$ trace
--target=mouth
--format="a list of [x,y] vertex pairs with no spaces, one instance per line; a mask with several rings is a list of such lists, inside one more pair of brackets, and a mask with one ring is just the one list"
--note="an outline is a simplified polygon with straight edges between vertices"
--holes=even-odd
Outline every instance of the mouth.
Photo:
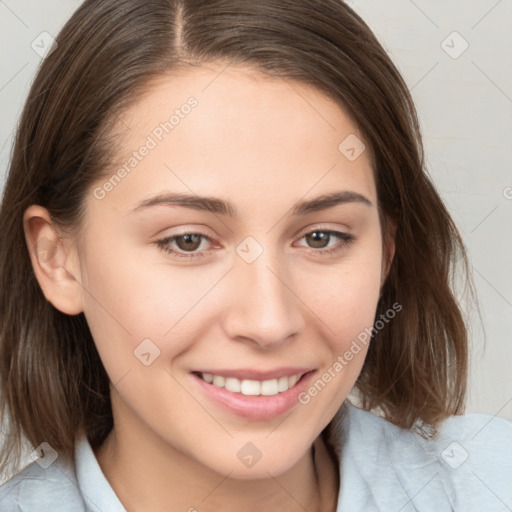
[[190,375],[203,394],[216,405],[237,415],[254,420],[268,420],[276,417],[288,411],[299,404],[298,397],[307,387],[313,375],[317,371],[306,368],[289,368],[276,370],[269,372],[259,372],[252,370],[223,370],[193,371]]
[[234,377],[226,377],[222,375],[202,372],[195,373],[205,382],[219,388],[223,388],[233,393],[238,393],[247,396],[273,396],[287,391],[291,388],[295,386],[305,373],[298,373],[291,376],[283,376],[276,378],[264,380],[248,379],[241,379]]

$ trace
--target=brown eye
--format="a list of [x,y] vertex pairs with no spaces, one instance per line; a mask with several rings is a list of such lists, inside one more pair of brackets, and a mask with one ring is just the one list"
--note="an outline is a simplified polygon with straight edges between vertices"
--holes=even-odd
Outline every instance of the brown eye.
[[[209,236],[201,233],[183,233],[185,234],[171,236],[155,242],[158,247],[175,257],[180,258],[195,258],[209,255],[210,251],[206,248],[213,243]],[[202,243],[204,240],[206,247],[204,247]]]
[[324,231],[315,231],[308,234],[304,236],[312,248],[322,248],[326,247],[332,235],[330,232]]
[[180,250],[187,251],[194,251],[198,249],[201,243],[203,236],[199,234],[191,233],[193,234],[187,234],[174,237],[175,242],[177,246]]
[[308,248],[311,249],[312,254],[323,255],[332,255],[349,247],[355,240],[354,236],[346,233],[327,229],[318,229],[317,229],[304,234],[301,238],[305,240]]

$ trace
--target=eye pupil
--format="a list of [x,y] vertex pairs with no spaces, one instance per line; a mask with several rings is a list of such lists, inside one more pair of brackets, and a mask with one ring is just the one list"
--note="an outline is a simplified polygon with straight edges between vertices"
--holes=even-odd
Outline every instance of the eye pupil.
[[[188,251],[193,251],[197,249],[200,245],[201,241],[201,235],[197,234],[187,234],[179,236],[175,239],[177,245],[181,250]],[[187,241],[184,244],[179,242],[183,240]]]
[[315,231],[305,236],[309,238],[308,242],[308,244],[311,240],[313,243],[312,247],[317,248],[321,248],[326,247],[326,242],[328,242],[330,237],[330,234],[324,231]]

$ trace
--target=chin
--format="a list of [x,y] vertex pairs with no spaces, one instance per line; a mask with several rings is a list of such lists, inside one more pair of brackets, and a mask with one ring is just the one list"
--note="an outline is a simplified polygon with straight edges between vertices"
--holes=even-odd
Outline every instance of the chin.
[[[211,469],[224,476],[229,475],[230,478],[242,480],[249,480],[266,479],[284,474],[291,469],[299,462],[301,457],[297,457],[299,451],[287,445],[287,452],[279,453],[278,447],[267,447],[260,450],[252,443],[248,442],[244,443],[237,443],[237,448],[233,456],[225,456],[232,450],[226,446],[221,460],[221,454],[213,460],[208,461],[204,459],[203,464]],[[308,446],[305,446],[303,457],[308,451]]]

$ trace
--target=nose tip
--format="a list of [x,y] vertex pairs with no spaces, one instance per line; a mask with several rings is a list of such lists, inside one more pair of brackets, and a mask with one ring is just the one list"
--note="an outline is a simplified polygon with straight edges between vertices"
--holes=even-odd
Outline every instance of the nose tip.
[[290,273],[272,269],[263,257],[250,264],[242,262],[231,277],[235,285],[228,311],[225,316],[225,330],[232,339],[243,340],[249,340],[261,347],[269,348],[280,345],[301,331],[304,325],[299,303],[293,291],[293,280]]

